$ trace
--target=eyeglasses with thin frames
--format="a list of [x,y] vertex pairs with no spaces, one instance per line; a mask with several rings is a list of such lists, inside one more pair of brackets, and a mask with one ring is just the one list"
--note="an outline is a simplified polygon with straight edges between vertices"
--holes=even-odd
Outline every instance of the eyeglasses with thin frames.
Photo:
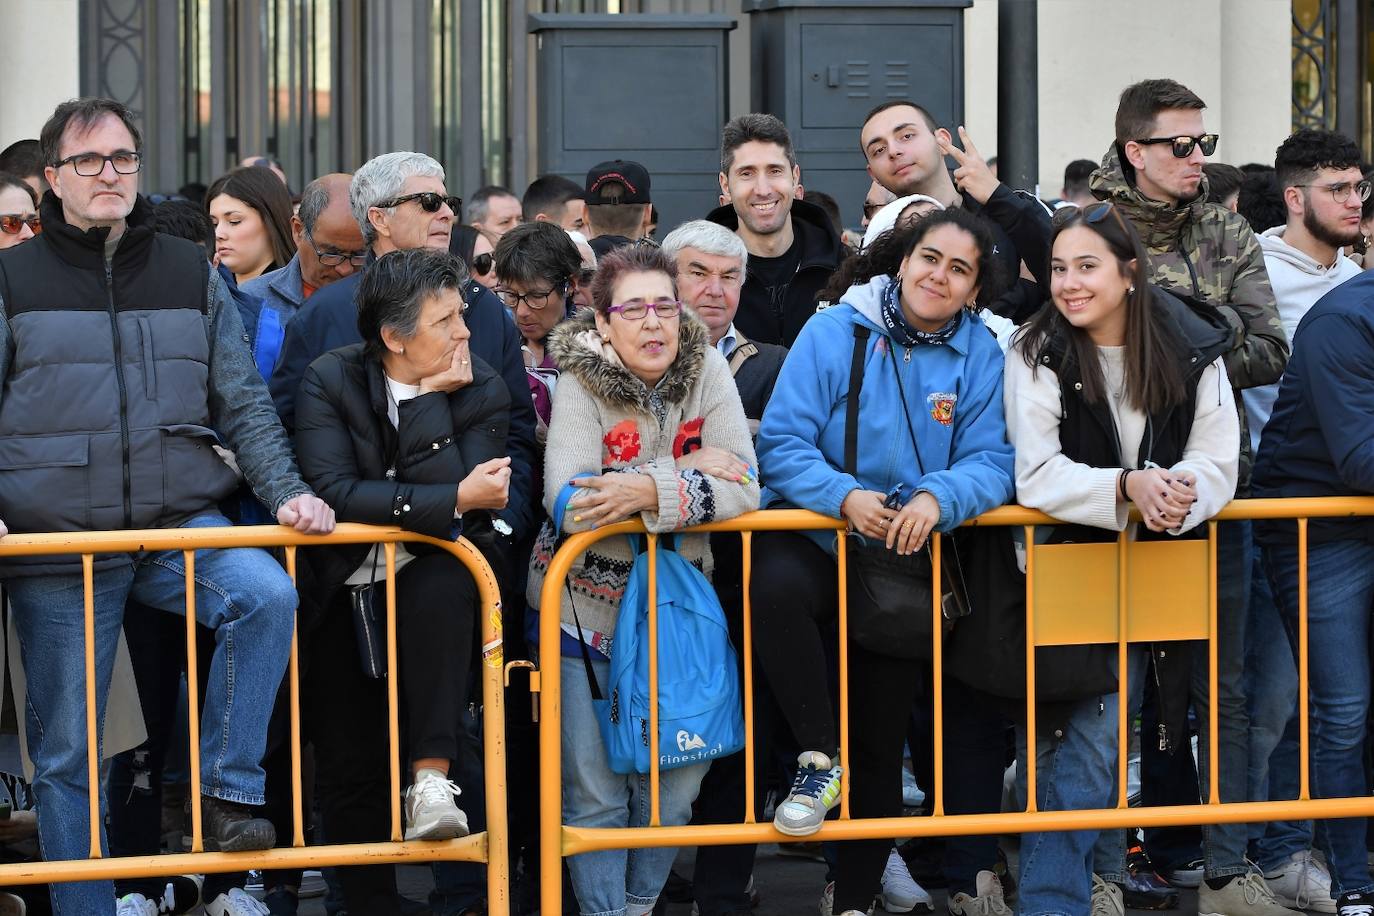
[[540,311],[547,307],[556,292],[559,301],[565,296],[568,288],[566,283],[552,286],[542,291],[534,291],[521,294],[505,287],[498,287],[494,290],[503,303],[513,310],[517,308],[522,304],[534,311]]
[[656,299],[652,303],[639,299],[633,299],[619,304],[613,304],[607,307],[607,314],[613,314],[618,313],[624,320],[635,321],[644,320],[651,308],[659,319],[668,319],[677,317],[680,313],[682,305],[680,301],[672,299]]
[[1345,182],[1333,184],[1296,184],[1291,187],[1295,187],[1326,190],[1330,194],[1335,203],[1340,204],[1347,202],[1352,191],[1356,193],[1361,202],[1367,201],[1371,195],[1371,190],[1374,190],[1374,183],[1367,179],[1356,182]]
[[1148,138],[1135,141],[1142,145],[1172,144],[1171,151],[1174,157],[1182,159],[1190,156],[1195,146],[1200,147],[1204,156],[1211,156],[1215,151],[1219,138],[1219,134],[1211,133],[1193,136],[1186,135],[1173,137]]
[[362,251],[347,253],[333,251],[329,252],[321,251],[315,244],[311,236],[305,235],[320,264],[331,267],[336,267],[347,261],[355,268],[360,268],[366,265],[367,251]]
[[141,154],[135,151],[119,150],[114,153],[106,155],[90,152],[79,153],[60,160],[53,165],[57,170],[70,163],[77,175],[84,177],[96,177],[102,173],[106,162],[110,163],[117,174],[126,175],[138,173],[141,167]]

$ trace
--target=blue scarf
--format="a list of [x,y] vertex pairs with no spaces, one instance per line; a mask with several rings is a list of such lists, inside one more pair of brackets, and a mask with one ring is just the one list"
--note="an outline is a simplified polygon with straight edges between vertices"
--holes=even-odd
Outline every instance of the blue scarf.
[[911,326],[907,321],[902,311],[899,299],[901,281],[895,279],[883,290],[881,304],[881,314],[887,333],[896,344],[906,348],[912,348],[918,345],[945,345],[959,329],[965,309],[960,308],[945,325],[933,332],[922,331]]

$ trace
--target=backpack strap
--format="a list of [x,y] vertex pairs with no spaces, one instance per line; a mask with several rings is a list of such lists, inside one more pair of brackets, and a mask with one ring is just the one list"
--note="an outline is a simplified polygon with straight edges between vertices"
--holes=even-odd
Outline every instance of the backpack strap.
[[856,476],[857,462],[859,410],[859,399],[863,383],[866,346],[871,331],[866,327],[855,323],[853,330],[853,346],[846,409],[844,449],[844,468],[846,473]]

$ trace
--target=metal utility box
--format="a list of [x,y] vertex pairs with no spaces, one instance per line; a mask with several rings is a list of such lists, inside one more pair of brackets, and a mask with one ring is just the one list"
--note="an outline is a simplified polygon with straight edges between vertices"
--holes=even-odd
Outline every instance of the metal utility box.
[[528,30],[537,37],[537,157],[539,174],[558,173],[582,184],[590,167],[617,158],[641,162],[650,173],[652,201],[659,211],[658,239],[683,221],[701,217],[718,205],[720,128],[728,119],[728,33],[737,26],[734,18],[725,16],[531,14]]
[[859,143],[859,131],[866,113],[885,100],[909,98],[926,108],[941,124],[952,128],[962,120],[964,99],[963,11],[973,0],[857,0],[850,2],[815,0],[744,0],[742,10],[750,16],[753,76],[751,99],[753,110],[774,113],[788,125],[802,170],[803,186],[831,194],[839,201],[846,226],[858,226],[862,202],[870,183]]

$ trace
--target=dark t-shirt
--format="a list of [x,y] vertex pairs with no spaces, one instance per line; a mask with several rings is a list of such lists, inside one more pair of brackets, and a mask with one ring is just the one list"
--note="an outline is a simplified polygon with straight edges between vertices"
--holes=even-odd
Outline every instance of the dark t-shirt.
[[790,284],[799,269],[802,255],[802,247],[799,239],[795,237],[793,243],[786,252],[777,257],[748,256],[747,272],[760,283],[767,292],[771,311],[775,315],[781,316],[784,310],[786,295]]

